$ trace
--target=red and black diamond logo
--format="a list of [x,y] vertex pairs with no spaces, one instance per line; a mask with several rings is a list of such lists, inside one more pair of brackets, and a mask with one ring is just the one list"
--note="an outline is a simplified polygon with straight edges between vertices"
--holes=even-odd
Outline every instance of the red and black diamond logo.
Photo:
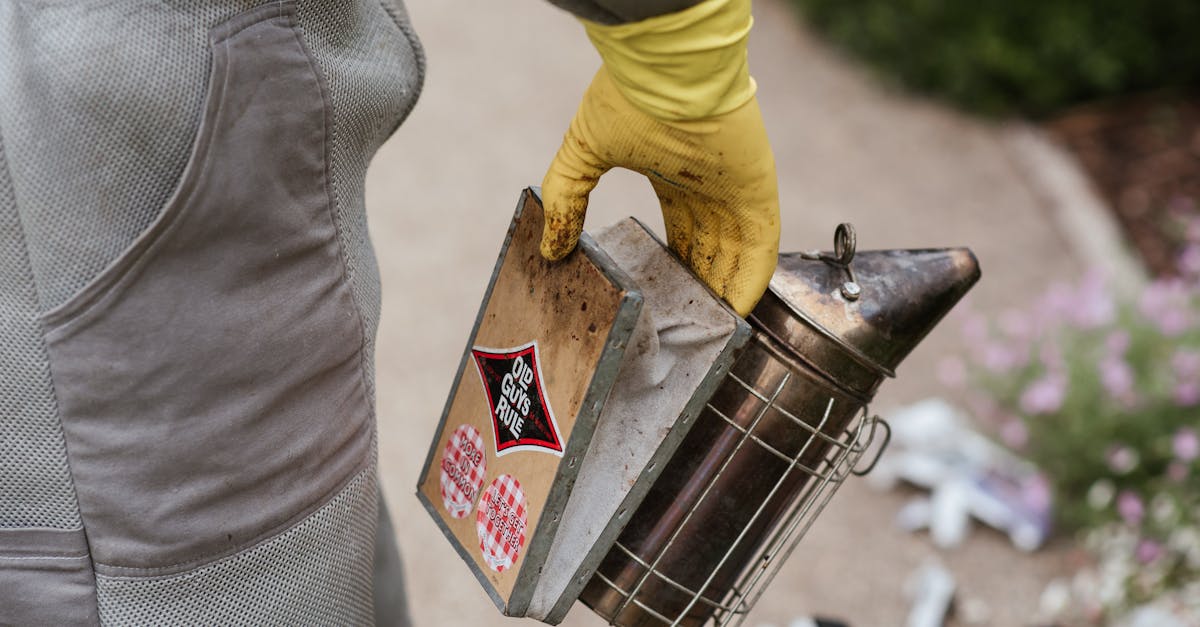
[[517,451],[541,451],[560,456],[564,453],[560,432],[543,389],[536,341],[522,346],[508,349],[471,348],[490,407],[497,456]]

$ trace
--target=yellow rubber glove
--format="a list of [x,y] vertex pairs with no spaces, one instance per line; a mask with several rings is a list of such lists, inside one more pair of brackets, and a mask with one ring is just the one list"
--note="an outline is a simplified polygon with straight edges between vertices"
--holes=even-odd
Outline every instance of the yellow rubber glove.
[[541,250],[546,259],[557,260],[573,250],[582,231],[588,196],[602,174],[613,167],[626,167],[648,177],[660,201],[670,248],[743,317],[762,297],[777,262],[779,231],[778,195],[774,162],[746,64],[746,39],[751,23],[749,0],[707,0],[684,11],[629,24],[607,26],[584,21],[586,30],[605,62],[589,87],[542,184],[546,220]]

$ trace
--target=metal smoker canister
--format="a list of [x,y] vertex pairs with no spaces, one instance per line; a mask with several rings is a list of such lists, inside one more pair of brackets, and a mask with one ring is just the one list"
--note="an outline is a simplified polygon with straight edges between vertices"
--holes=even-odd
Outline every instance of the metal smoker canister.
[[876,424],[865,409],[880,384],[980,277],[976,259],[968,249],[854,251],[854,231],[842,224],[835,235],[835,254],[802,253],[782,254],[766,295],[749,317],[754,335],[579,597],[611,624],[629,627],[739,622],[808,525],[858,459]]

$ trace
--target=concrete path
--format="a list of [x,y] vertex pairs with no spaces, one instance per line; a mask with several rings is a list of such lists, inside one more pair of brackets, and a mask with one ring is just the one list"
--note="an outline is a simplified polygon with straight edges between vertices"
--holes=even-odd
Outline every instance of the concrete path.
[[[410,0],[410,11],[429,55],[429,74],[422,99],[411,118],[376,158],[367,184],[371,226],[384,280],[384,313],[379,337],[378,382],[381,463],[407,571],[409,592],[418,626],[517,624],[501,618],[413,496],[419,470],[520,189],[539,182],[598,60],[577,23],[546,3],[527,1]],[[972,296],[977,307],[993,311],[1022,304],[1050,281],[1077,275],[1081,269],[1039,197],[1022,175],[1004,141],[1006,131],[881,87],[806,31],[781,0],[759,0],[750,58],[778,165],[783,213],[783,250],[828,248],[837,222],[854,222],[861,249],[969,245],[980,258],[985,277]],[[999,534],[976,530],[969,544],[953,552],[936,552],[926,538],[894,531],[890,521],[905,496],[875,493],[854,480],[837,495],[746,625],[785,624],[803,614],[838,616],[857,626],[900,624],[908,610],[902,580],[928,558],[940,558],[959,578],[962,597],[990,611],[989,625],[1028,624],[1044,582],[1062,568],[1060,552],[1018,555]],[[884,388],[875,408],[881,411],[940,392],[932,372],[942,354],[960,347],[957,329],[947,324],[935,332]],[[593,195],[589,229],[633,214],[662,232],[656,201],[645,181],[625,171],[608,174]],[[580,626],[603,624],[583,606],[576,606],[566,624]]]

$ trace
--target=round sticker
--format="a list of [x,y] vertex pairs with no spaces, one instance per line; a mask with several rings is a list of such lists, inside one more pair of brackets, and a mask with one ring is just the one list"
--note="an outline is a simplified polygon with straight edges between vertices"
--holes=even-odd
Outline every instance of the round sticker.
[[441,461],[440,490],[444,506],[451,518],[463,519],[470,513],[481,488],[486,474],[486,465],[483,439],[479,431],[469,425],[460,425],[447,441]]
[[518,558],[526,538],[525,533],[527,523],[526,498],[518,480],[510,475],[505,474],[496,478],[487,489],[480,501],[477,516],[477,532],[484,561],[495,571],[502,572],[512,566]]

